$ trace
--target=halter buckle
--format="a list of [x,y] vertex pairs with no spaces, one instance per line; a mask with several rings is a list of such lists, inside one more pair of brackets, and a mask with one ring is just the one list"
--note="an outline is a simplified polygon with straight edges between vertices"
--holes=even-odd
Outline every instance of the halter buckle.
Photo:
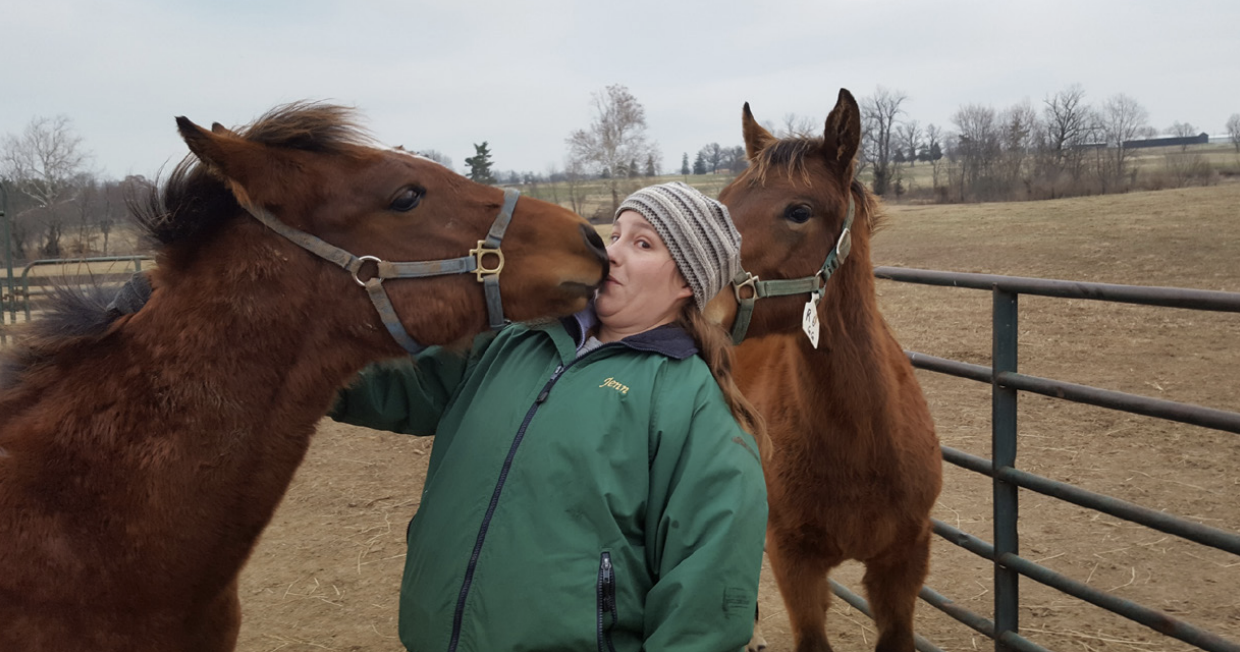
[[[476,248],[469,250],[469,254],[475,257],[476,265],[475,275],[478,282],[483,282],[485,276],[493,275],[498,276],[502,271],[504,267],[505,261],[504,255],[501,249],[487,247],[484,240],[478,240]],[[484,257],[488,255],[494,255],[497,259],[497,265],[493,268],[487,268],[484,263]]]
[[[362,281],[358,275],[362,267],[365,262],[373,262],[377,265],[383,261],[379,257],[366,255],[368,256],[361,256],[357,258],[358,261],[357,268],[352,271],[352,275],[353,279],[359,286],[366,287],[367,281]],[[376,269],[376,277],[378,274],[378,269]]]
[[[753,302],[758,298],[757,285],[759,277],[745,271],[746,279],[738,284],[735,280],[732,283],[737,303],[742,305],[746,302]],[[742,290],[747,287],[751,290],[748,298],[742,296]]]

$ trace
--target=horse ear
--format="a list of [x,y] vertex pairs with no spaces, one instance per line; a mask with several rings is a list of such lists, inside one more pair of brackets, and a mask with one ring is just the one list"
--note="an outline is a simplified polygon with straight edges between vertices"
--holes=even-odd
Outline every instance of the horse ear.
[[861,136],[861,127],[859,107],[852,94],[846,89],[841,88],[836,105],[826,119],[824,138],[824,152],[828,162],[834,162],[842,168],[851,169],[860,144]]
[[235,132],[228,129],[221,124],[217,122],[213,122],[211,127],[211,131],[215,134],[220,135],[231,135],[236,136]]
[[211,130],[206,130],[184,117],[176,117],[178,130],[189,148],[209,169],[227,182],[230,188],[243,204],[258,198],[253,196],[255,187],[264,187],[274,180],[267,178],[275,167],[271,163],[269,150],[263,145],[246,140],[216,123]]
[[762,149],[777,139],[771,133],[757,123],[751,112],[748,102],[743,105],[743,133],[746,149],[747,158],[752,161]]

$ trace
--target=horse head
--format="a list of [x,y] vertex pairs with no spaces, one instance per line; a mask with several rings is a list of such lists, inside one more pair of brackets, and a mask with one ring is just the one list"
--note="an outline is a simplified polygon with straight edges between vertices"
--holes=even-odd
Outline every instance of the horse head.
[[[487,303],[496,303],[477,286],[489,275],[502,302],[502,319],[521,321],[580,310],[606,275],[607,261],[601,240],[584,220],[567,209],[527,197],[515,202],[515,193],[473,182],[434,161],[400,150],[375,146],[351,124],[345,108],[302,104],[278,109],[246,129],[233,131],[216,124],[209,130],[178,117],[179,131],[193,153],[241,206],[287,238],[288,229],[328,245],[329,254],[311,250],[342,267],[315,290],[347,310],[353,321],[376,325],[384,311],[419,344],[442,344],[485,329],[488,324]],[[366,300],[376,289],[388,299],[374,299],[375,311]]]
[[749,299],[752,310],[748,330],[749,335],[796,332],[802,325],[807,302],[825,321],[824,306],[840,304],[842,294],[851,292],[850,282],[839,280],[861,266],[868,275],[868,244],[872,206],[868,194],[854,178],[856,170],[855,158],[862,140],[859,107],[849,91],[841,89],[837,103],[827,118],[822,138],[777,138],[757,123],[747,102],[743,109],[743,131],[749,167],[720,192],[719,199],[727,206],[742,238],[742,266],[751,277],[737,279],[732,290],[723,292],[707,307],[709,317],[728,326],[743,319],[737,310]]

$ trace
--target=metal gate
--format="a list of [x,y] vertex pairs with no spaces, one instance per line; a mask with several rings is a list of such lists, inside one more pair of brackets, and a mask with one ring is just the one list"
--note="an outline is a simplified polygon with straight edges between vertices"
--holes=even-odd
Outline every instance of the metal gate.
[[[144,262],[149,264],[154,258],[144,255],[34,260],[24,267],[19,277],[9,278],[5,288],[0,288],[0,345],[7,342],[6,328],[18,322],[18,315],[23,316],[25,322],[30,322],[38,300],[53,293],[49,288],[55,283],[73,283],[83,281],[97,285],[118,287],[134,273],[142,270]],[[32,271],[44,267],[63,267],[68,265],[76,265],[76,273],[61,275],[52,279],[52,283],[32,279]],[[104,271],[97,271],[91,266],[106,265]]]
[[[1166,614],[1083,584],[1020,556],[1017,529],[1017,489],[1022,488],[1098,511],[1240,556],[1240,535],[1194,522],[1014,468],[1017,449],[1017,394],[1021,391],[1240,434],[1240,413],[1236,413],[1102,389],[1018,373],[1018,297],[1022,294],[1240,313],[1240,294],[1176,288],[1134,286],[886,267],[876,267],[875,277],[899,282],[984,290],[993,293],[992,367],[987,367],[911,352],[906,353],[916,368],[992,384],[992,459],[981,458],[946,446],[942,447],[944,461],[993,478],[993,544],[935,519],[934,532],[948,541],[994,563],[995,621],[963,608],[926,586],[919,596],[934,607],[995,641],[996,652],[1047,652],[1019,634],[1019,576],[1024,576],[1209,652],[1240,652],[1240,645]],[[869,616],[865,600],[832,580],[834,593]],[[916,647],[924,652],[939,652],[934,644],[918,636]]]

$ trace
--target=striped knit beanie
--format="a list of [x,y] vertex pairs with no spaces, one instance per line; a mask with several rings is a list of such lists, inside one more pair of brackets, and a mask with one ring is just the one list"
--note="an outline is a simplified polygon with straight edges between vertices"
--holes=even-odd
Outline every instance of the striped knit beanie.
[[707,197],[695,189],[681,182],[671,182],[641,189],[626,198],[617,210],[615,216],[626,210],[636,211],[653,226],[669,249],[671,256],[693,292],[696,305],[700,310],[734,278],[740,270],[740,235],[733,224],[727,208],[719,202]]

